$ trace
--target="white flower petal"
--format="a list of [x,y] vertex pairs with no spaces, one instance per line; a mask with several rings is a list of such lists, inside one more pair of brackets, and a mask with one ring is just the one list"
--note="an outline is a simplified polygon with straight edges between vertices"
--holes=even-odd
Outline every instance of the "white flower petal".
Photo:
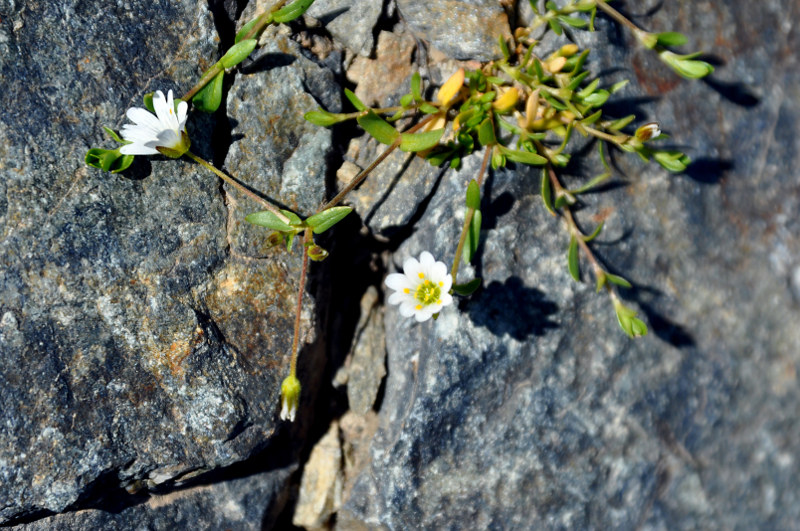
[[162,129],[160,122],[154,115],[145,109],[134,107],[127,110],[126,116],[138,126],[143,127],[147,130],[151,131],[155,134]]
[[402,291],[406,288],[410,289],[415,287],[411,281],[405,274],[394,273],[387,276],[385,280],[386,286],[396,291]]
[[427,251],[423,251],[420,256],[420,262],[424,267],[428,268],[434,265],[436,261],[435,260],[431,253]]
[[437,261],[430,266],[429,270],[431,279],[434,283],[438,283],[444,280],[444,279],[448,274],[446,265],[442,262]]
[[447,292],[451,289],[452,285],[452,276],[448,273],[444,278],[438,282],[441,282],[440,288],[444,294],[445,293]]
[[138,143],[133,143],[131,144],[127,144],[120,147],[120,153],[124,155],[153,155],[158,154],[157,150]]
[[405,301],[400,304],[399,309],[400,314],[404,317],[410,317],[418,311],[415,308],[415,301]]
[[170,129],[166,129],[168,130],[161,131],[158,136],[156,145],[165,147],[169,148],[173,148],[181,144],[181,139],[175,131]]
[[441,303],[442,306],[446,306],[451,304],[453,303],[453,299],[452,295],[451,295],[445,291],[444,290],[440,297]]
[[406,276],[411,280],[416,283],[420,281],[419,273],[425,273],[420,263],[415,258],[411,257],[406,259],[403,265],[403,269]]
[[412,296],[404,293],[401,290],[390,295],[387,301],[388,303],[393,305],[400,304],[404,302],[408,302],[412,304],[416,304]]
[[434,312],[428,311],[429,306],[419,311],[415,312],[414,316],[417,322],[422,322],[426,321],[431,318]]
[[178,127],[181,130],[183,130],[187,119],[187,115],[188,105],[186,101],[181,101],[178,105],[177,113]]

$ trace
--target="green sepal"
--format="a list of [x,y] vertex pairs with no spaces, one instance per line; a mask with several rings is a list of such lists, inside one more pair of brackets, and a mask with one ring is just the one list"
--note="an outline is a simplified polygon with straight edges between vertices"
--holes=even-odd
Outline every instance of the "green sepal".
[[526,151],[520,151],[507,148],[503,146],[499,146],[501,151],[509,160],[531,165],[543,165],[547,163],[547,159],[540,155]]
[[339,206],[341,207],[333,207],[312,216],[305,220],[305,224],[311,228],[316,235],[324,232],[346,217],[352,211],[352,207]]
[[150,92],[143,95],[143,103],[146,109],[152,113],[155,113],[153,102],[153,98],[154,92]]
[[541,177],[541,188],[540,193],[545,207],[552,215],[556,215],[552,200],[551,184],[545,168],[542,168]]
[[436,146],[443,135],[445,128],[435,129],[435,130],[417,133],[402,133],[399,149],[405,152],[418,152],[430,149]]
[[358,117],[357,121],[365,131],[379,142],[384,144],[391,145],[400,137],[400,133],[391,125],[376,114],[371,109],[367,113]]
[[235,37],[235,44],[240,42],[247,34],[258,22],[258,16],[243,26],[237,33]]
[[663,32],[657,34],[657,44],[664,46],[680,46],[686,44],[688,41],[687,37],[681,33],[677,32]]
[[326,127],[339,123],[348,119],[347,115],[331,113],[320,108],[319,109],[305,113],[304,118],[311,123],[321,126]]
[[473,216],[470,223],[467,233],[467,237],[463,252],[463,259],[467,262],[471,262],[472,259],[478,247],[480,239],[480,229],[482,221],[481,210],[474,210]]
[[706,76],[714,72],[714,67],[706,62],[700,60],[696,60],[695,57],[699,56],[700,52],[686,55],[681,55],[673,53],[667,50],[664,50],[659,53],[659,58],[673,69],[677,73],[685,78],[698,79]]
[[354,107],[359,111],[364,111],[369,108],[349,89],[345,88],[344,91],[345,95]]
[[476,209],[476,210],[480,208],[480,188],[476,180],[472,179],[469,184],[466,193],[466,206],[469,208]]
[[247,58],[257,45],[257,39],[248,39],[237,43],[228,50],[220,60],[223,67],[227,69],[235,66]]
[[490,118],[486,118],[480,125],[478,128],[478,139],[480,144],[484,146],[491,146],[497,142],[495,134],[494,125]]
[[170,158],[176,159],[180,157],[189,150],[191,143],[187,133],[184,129],[181,133],[181,143],[174,148],[170,148],[162,146],[156,146],[155,149],[160,153]]
[[124,144],[128,144],[131,143],[121,138],[117,132],[107,127],[103,126],[103,128],[110,137],[117,142],[124,145]]
[[421,87],[421,77],[418,72],[414,72],[411,78],[410,86],[411,90],[411,95],[414,101],[418,102],[422,102]]
[[255,225],[262,226],[279,232],[286,233],[293,232],[293,228],[271,211],[266,210],[249,214],[245,217],[245,221]]
[[219,107],[221,103],[223,85],[224,71],[221,71],[192,98],[192,105],[197,109],[203,112],[211,113],[216,111]]
[[313,4],[314,0],[298,0],[284,7],[275,12],[272,16],[272,20],[279,23],[289,22],[303,15],[312,4]]
[[119,148],[114,150],[108,150],[97,148],[93,148],[88,150],[85,156],[85,163],[89,166],[113,173],[118,173],[128,168],[132,163],[134,159],[134,155],[123,155],[119,152]]
[[605,275],[610,283],[627,288],[631,288],[632,284],[622,277],[606,272]]
[[453,284],[452,289],[453,293],[462,296],[468,296],[474,293],[480,286],[481,282],[481,278],[476,278],[464,284]]
[[571,235],[570,242],[568,252],[568,268],[570,273],[574,280],[580,282],[580,274],[578,252],[578,244],[577,240],[574,235]]
[[615,311],[617,315],[620,326],[625,333],[632,338],[646,335],[648,331],[645,323],[636,317],[635,318],[636,312],[619,302],[615,302]]

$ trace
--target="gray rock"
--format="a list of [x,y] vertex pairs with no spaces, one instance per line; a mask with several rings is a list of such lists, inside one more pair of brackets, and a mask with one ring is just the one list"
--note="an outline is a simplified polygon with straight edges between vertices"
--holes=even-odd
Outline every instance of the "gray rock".
[[499,0],[433,0],[422,2],[411,0],[397,0],[397,6],[402,18],[417,37],[428,42],[435,48],[456,59],[471,59],[486,61],[500,57],[497,41],[499,36],[510,36],[510,31],[508,18]]
[[18,531],[27,531],[113,529],[167,531],[178,529],[191,529],[200,531],[225,529],[233,531],[259,530],[273,527],[277,515],[270,510],[269,502],[286,499],[285,485],[288,477],[296,467],[292,467],[231,480],[221,483],[197,486],[161,495],[154,495],[135,505],[105,510],[89,509],[59,514],[15,527]]
[[[1,11],[0,106],[0,250],[0,524],[83,506],[103,495],[125,497],[125,489],[158,488],[161,492],[189,478],[249,458],[275,439],[279,393],[290,350],[299,255],[264,248],[264,231],[242,234],[241,215],[252,206],[207,171],[190,162],[141,158],[127,174],[111,175],[86,167],[82,158],[89,147],[112,145],[100,126],[120,127],[127,107],[139,104],[145,91],[188,88],[217,57],[218,43],[211,16],[204,6],[185,1],[158,5],[146,2],[51,2],[3,3]],[[292,208],[307,212],[322,198],[329,131],[303,134],[295,112],[315,105],[306,86],[329,106],[336,106],[329,75],[300,56],[296,45],[282,48],[281,63],[241,78],[242,86],[234,85],[235,132],[248,138],[238,143],[256,151],[261,164],[233,152],[229,162],[243,180]],[[208,159],[226,150],[213,117],[192,115],[188,123],[194,151]],[[314,340],[314,301],[307,297],[304,316],[305,340]],[[263,105],[278,94],[277,106],[290,102],[292,113]],[[281,138],[273,144],[249,144],[277,131]],[[285,467],[295,458],[287,451]]]
[[[655,31],[675,29],[689,35],[694,48],[711,50],[726,62],[708,83],[680,81],[642,50],[594,50],[600,64],[633,65],[623,115],[649,96],[657,99],[644,109],[643,121],[656,119],[697,162],[683,175],[674,175],[630,157],[614,156],[631,186],[585,197],[579,220],[589,230],[603,217],[607,226],[596,247],[601,258],[639,288],[622,293],[650,324],[650,336],[633,341],[620,332],[606,295],[570,280],[565,268],[567,239],[561,222],[545,213],[539,197],[537,172],[498,171],[489,180],[483,197],[484,227],[475,273],[484,279],[482,292],[442,312],[438,320],[417,325],[389,307],[385,315],[389,368],[378,431],[366,465],[338,519],[370,528],[666,529],[794,528],[800,515],[797,454],[800,450],[797,376],[800,308],[792,289],[800,257],[797,184],[798,92],[798,41],[788,22],[798,9],[775,2],[758,5],[704,1],[665,4],[654,18],[636,19]],[[450,263],[463,216],[463,185],[475,172],[479,161],[470,160],[460,174],[448,172],[414,226],[414,233],[395,252],[392,269],[426,249]]]
[[338,41],[351,50],[362,56],[370,56],[374,45],[373,30],[381,14],[383,7],[383,2],[379,0],[315,0],[307,12],[307,14],[317,19],[331,34]]

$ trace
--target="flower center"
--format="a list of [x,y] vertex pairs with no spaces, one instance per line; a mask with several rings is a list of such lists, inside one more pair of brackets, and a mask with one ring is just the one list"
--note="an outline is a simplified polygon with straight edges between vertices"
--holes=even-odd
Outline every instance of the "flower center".
[[427,305],[439,302],[441,293],[440,287],[429,280],[426,280],[419,284],[414,294],[414,298],[423,305]]

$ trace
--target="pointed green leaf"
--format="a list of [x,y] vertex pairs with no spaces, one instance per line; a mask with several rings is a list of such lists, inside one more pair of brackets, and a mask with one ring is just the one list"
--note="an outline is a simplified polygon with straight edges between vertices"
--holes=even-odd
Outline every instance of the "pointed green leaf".
[[149,92],[151,93],[146,93],[143,97],[143,103],[146,109],[152,113],[156,113],[155,112],[153,104],[153,92]]
[[291,226],[279,218],[275,213],[266,210],[249,214],[245,218],[246,221],[252,224],[265,227],[280,232],[290,232],[293,230]]
[[547,159],[540,155],[531,152],[514,150],[507,148],[501,146],[501,151],[508,159],[513,161],[531,165],[543,165],[547,163]]
[[257,39],[248,39],[239,42],[230,48],[220,60],[224,68],[231,68],[242,62],[242,61],[248,57],[255,47],[257,43]]
[[601,232],[603,228],[605,222],[601,222],[590,235],[582,237],[585,242],[589,242],[596,238]]
[[327,127],[348,119],[346,115],[331,113],[320,108],[314,111],[307,112],[304,116],[306,120],[316,125]]
[[545,168],[542,168],[541,177],[541,196],[546,209],[553,215],[557,215],[553,206],[552,199],[551,184]]
[[116,131],[104,126],[103,128],[110,137],[117,142],[124,145],[130,143],[130,142],[123,140]]
[[298,215],[291,211],[283,209],[280,209],[280,212],[286,216],[289,220],[289,225],[295,228],[303,228],[306,226],[302,219]]
[[632,286],[627,280],[619,276],[611,274],[606,271],[605,275],[608,281],[614,284],[627,288],[631,288]]
[[352,211],[351,207],[333,207],[307,218],[305,224],[312,228],[315,234],[319,234],[324,232],[346,217]]
[[559,21],[572,27],[578,28],[582,28],[588,25],[587,21],[578,17],[559,16],[558,19]]
[[422,112],[426,114],[434,114],[439,112],[439,109],[433,105],[430,104],[426,102],[420,103],[419,110]]
[[652,153],[653,158],[663,167],[669,171],[677,173],[678,172],[683,172],[691,161],[687,155],[677,151],[656,151]]
[[610,123],[607,128],[613,131],[619,131],[633,121],[637,117],[632,114],[616,120]]
[[192,98],[192,103],[195,108],[201,111],[209,113],[216,111],[219,107],[221,103],[222,91],[223,85],[224,71],[221,71],[202,89]]
[[571,275],[576,281],[580,282],[580,274],[578,254],[578,244],[577,240],[574,235],[571,237],[568,252],[568,268]]
[[345,88],[344,91],[345,95],[354,107],[359,111],[364,111],[368,109],[366,105],[349,89]]
[[480,125],[478,129],[478,139],[480,144],[484,146],[490,146],[496,143],[496,138],[495,134],[494,125],[491,119],[487,118]]
[[467,233],[467,239],[465,243],[463,254],[463,259],[467,262],[471,262],[472,259],[478,247],[480,238],[480,229],[482,220],[482,216],[480,210],[474,210],[473,216]]
[[272,18],[275,22],[282,23],[290,22],[303,15],[309,7],[313,4],[314,0],[298,0],[290,4],[273,13]]
[[240,42],[258,22],[258,16],[243,26],[237,33],[235,37],[235,44]]
[[399,147],[401,151],[408,152],[414,152],[423,151],[435,147],[441,138],[445,130],[442,128],[430,131],[417,133],[402,133]]
[[472,179],[469,184],[467,189],[466,196],[466,206],[469,208],[476,209],[480,209],[480,188],[476,180]]
[[384,144],[391,145],[400,137],[400,133],[391,125],[376,114],[370,109],[366,114],[359,116],[356,120],[367,133],[378,141]]
[[590,71],[585,71],[573,78],[571,82],[566,87],[568,90],[573,91],[577,89],[586,77],[590,75]]
[[475,292],[480,286],[481,282],[481,278],[476,278],[464,284],[453,284],[452,290],[455,294],[463,296],[468,296]]
[[411,78],[411,84],[410,82],[411,89],[411,93],[414,101],[418,102],[422,102],[421,87],[421,77],[419,72],[414,72]]
[[657,41],[659,45],[666,46],[680,46],[686,44],[688,40],[686,36],[678,32],[664,32],[657,34]]

